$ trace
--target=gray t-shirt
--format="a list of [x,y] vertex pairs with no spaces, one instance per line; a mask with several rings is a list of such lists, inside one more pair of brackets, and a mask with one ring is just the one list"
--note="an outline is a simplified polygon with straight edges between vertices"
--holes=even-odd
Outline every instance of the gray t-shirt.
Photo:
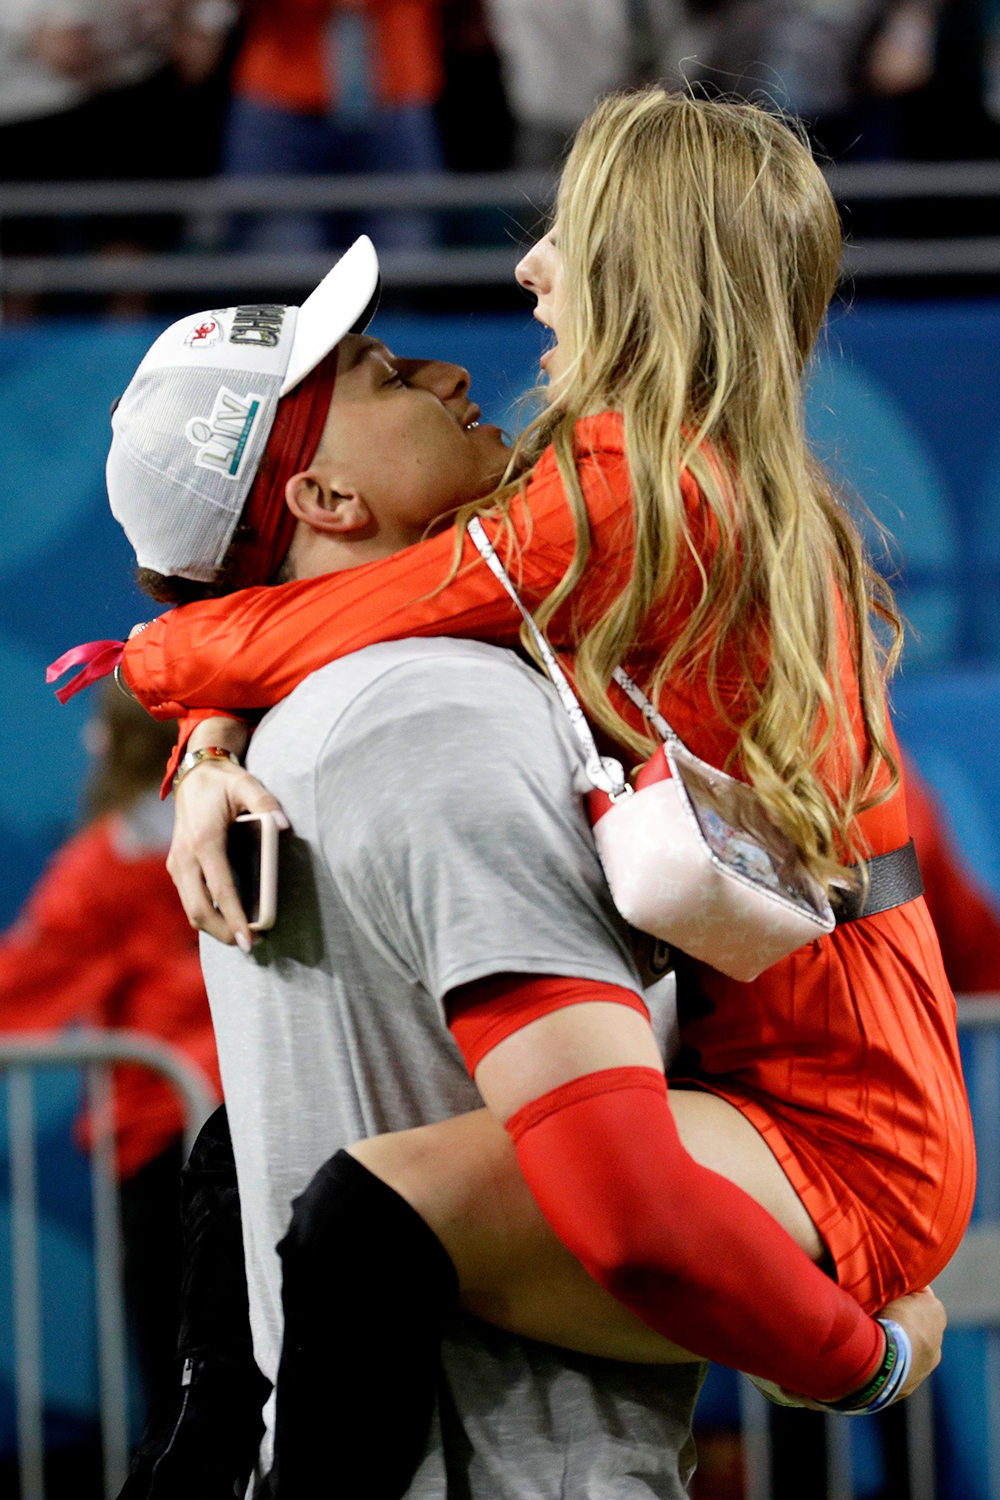
[[[281,1340],[280,1264],[274,1248],[287,1227],[291,1203],[330,1154],[362,1137],[429,1124],[482,1106],[446,1026],[442,998],[457,985],[503,971],[577,976],[641,989],[629,940],[603,879],[581,800],[580,753],[549,685],[508,652],[478,644],[436,639],[374,646],[316,672],[264,720],[254,737],[248,764],[280,800],[295,830],[282,856],[278,923],[250,958],[206,938],[201,945],[239,1176],[255,1354],[264,1374],[275,1379]],[[703,1367],[653,1368],[599,1361],[524,1341],[457,1314],[444,1348],[444,1385],[434,1435],[408,1500],[681,1500],[693,1463],[689,1426]],[[672,1019],[665,1000],[655,1021],[665,1046]]]

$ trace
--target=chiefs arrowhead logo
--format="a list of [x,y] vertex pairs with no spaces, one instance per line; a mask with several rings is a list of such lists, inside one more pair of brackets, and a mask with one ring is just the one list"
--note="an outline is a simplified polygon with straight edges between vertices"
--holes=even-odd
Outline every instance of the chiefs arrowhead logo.
[[216,320],[210,318],[201,320],[191,328],[184,341],[186,345],[196,348],[203,347],[219,342],[222,338],[222,329]]

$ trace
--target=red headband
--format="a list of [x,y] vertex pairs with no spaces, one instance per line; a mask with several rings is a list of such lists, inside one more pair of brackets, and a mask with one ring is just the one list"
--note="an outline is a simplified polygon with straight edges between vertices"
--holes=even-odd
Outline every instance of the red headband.
[[288,394],[280,400],[272,429],[243,513],[243,522],[249,533],[238,541],[237,575],[243,587],[269,583],[278,570],[290,546],[297,522],[286,503],[285,490],[289,478],[309,467],[319,447],[330,406],[336,379],[337,355],[336,348]]

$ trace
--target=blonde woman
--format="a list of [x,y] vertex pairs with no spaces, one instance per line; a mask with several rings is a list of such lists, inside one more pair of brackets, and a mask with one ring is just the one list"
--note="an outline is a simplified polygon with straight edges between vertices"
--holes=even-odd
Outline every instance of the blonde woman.
[[[652,748],[639,718],[609,684],[613,667],[625,664],[696,754],[749,780],[826,888],[857,864],[907,847],[906,810],[884,690],[885,671],[870,623],[874,612],[898,641],[899,618],[805,441],[800,384],[837,280],[842,239],[835,205],[806,148],[785,124],[754,108],[650,92],[606,100],[579,132],[561,184],[554,230],[526,256],[517,273],[556,339],[545,359],[551,402],[517,445],[507,486],[458,514],[458,527],[359,569],[194,603],[164,616],[128,644],[123,665],[127,682],[153,712],[264,707],[343,651],[410,634],[469,634],[506,644],[517,639],[518,617],[462,529],[480,513],[601,731],[638,761]],[[598,1295],[560,1244],[637,1317],[600,1346],[625,1358],[678,1358],[643,1329],[817,1399],[867,1408],[889,1389],[902,1347],[870,1314],[925,1285],[952,1255],[970,1213],[975,1169],[950,994],[922,898],[850,919],[746,986],[701,965],[688,966],[699,1004],[684,1028],[685,1056],[667,1095],[660,1057],[635,995],[551,976],[500,975],[447,997],[449,1019],[489,1112],[357,1146],[353,1154],[422,1213],[454,1260],[467,1307],[517,1332],[573,1344],[566,1303]],[[204,872],[225,916],[213,910],[201,869],[182,850],[174,863],[190,914],[207,932],[249,940],[215,869]],[[194,804],[274,806],[245,773],[224,764],[181,785]],[[318,462],[288,482],[284,498],[300,519],[330,480]],[[194,592],[188,581],[146,576],[145,585],[165,600]]]

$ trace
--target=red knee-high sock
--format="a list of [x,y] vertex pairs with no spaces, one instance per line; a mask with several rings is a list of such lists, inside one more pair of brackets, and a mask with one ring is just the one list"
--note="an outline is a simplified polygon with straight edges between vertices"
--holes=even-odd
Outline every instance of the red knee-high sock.
[[651,1068],[633,1067],[604,1070],[576,1079],[521,1108],[507,1122],[525,1179],[554,1232],[602,1286],[657,1331],[697,1354],[751,1372],[813,1399],[834,1400],[863,1386],[882,1358],[885,1338],[878,1324],[813,1264],[769,1214],[729,1180],[696,1164],[683,1148],[668,1104],[665,1078]]

